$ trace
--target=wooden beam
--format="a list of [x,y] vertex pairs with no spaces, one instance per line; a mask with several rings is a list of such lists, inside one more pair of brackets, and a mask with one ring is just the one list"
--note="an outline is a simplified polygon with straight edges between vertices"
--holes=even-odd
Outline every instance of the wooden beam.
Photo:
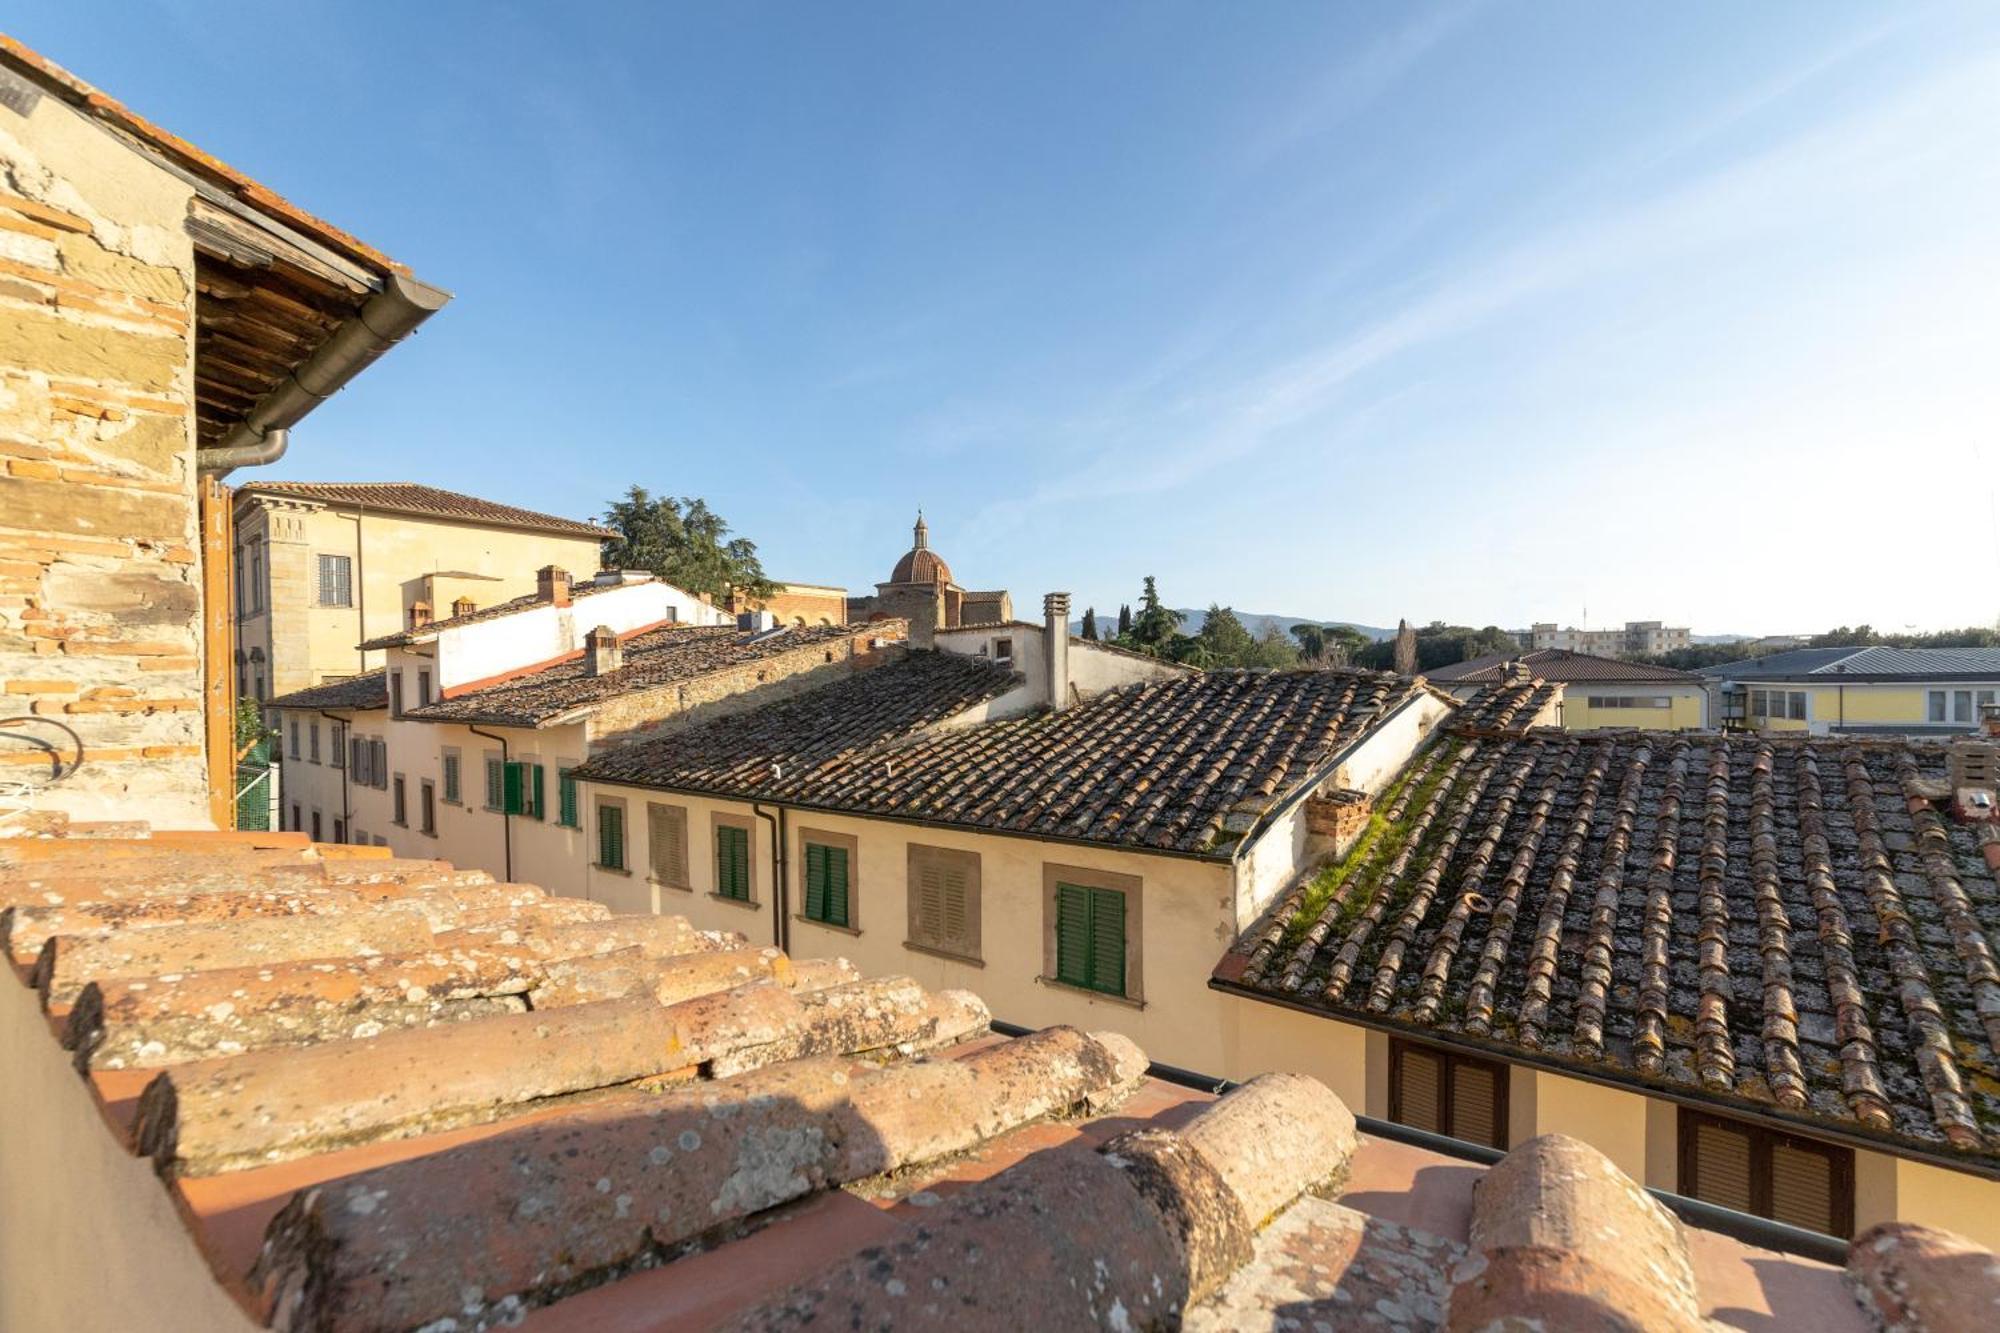
[[203,476],[198,479],[201,537],[204,743],[207,765],[210,815],[217,829],[235,828],[234,697],[233,690],[234,630],[232,588],[232,522],[230,490],[214,477]]

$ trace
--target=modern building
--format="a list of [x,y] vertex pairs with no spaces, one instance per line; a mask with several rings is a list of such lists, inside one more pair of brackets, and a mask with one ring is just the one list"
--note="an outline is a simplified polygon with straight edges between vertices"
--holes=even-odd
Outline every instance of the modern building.
[[875,596],[848,598],[846,619],[856,622],[897,617],[909,623],[911,643],[929,648],[934,630],[1011,621],[1013,616],[1010,594],[1004,590],[970,591],[957,584],[948,563],[929,545],[927,525],[920,512],[913,528],[913,547],[898,560],[887,581],[877,584]]
[[1982,709],[2000,700],[2000,648],[1909,649],[1881,647],[1800,649],[1706,668],[1699,673],[1709,684],[1713,700],[1712,716],[1724,727],[1830,735],[1953,735],[1978,730]]
[[19,44],[0,36],[0,467],[0,677],[19,720],[5,728],[0,818],[36,811],[153,819],[179,826],[230,822],[234,771],[230,508],[221,477],[277,458],[306,414],[444,304],[448,296],[347,232],[312,216]]
[[[1283,1029],[1340,1096],[1373,1115],[1498,1148],[1547,1131],[1578,1134],[1643,1184],[1842,1237],[1892,1217],[1948,1227],[2000,1242],[2000,978],[1993,959],[2000,846],[1989,840],[1995,753],[1918,742],[1690,733],[1568,732],[1498,728],[1489,720],[1453,731],[1414,761],[1375,809],[1375,837],[1293,886],[1225,953],[1213,979],[1221,993]],[[1985,801],[1954,796],[1973,770],[1983,774]]]
[[1427,672],[1426,679],[1460,699],[1468,699],[1486,687],[1503,683],[1511,671],[1525,670],[1529,676],[1564,687],[1553,723],[1574,730],[1627,727],[1654,730],[1698,728],[1708,725],[1708,681],[1694,673],[1557,648],[1546,648],[1513,655],[1491,654]]
[[236,686],[240,697],[262,700],[381,667],[382,651],[357,648],[365,641],[511,600],[535,590],[535,570],[547,566],[588,573],[598,568],[601,544],[617,534],[599,525],[529,511],[425,485],[402,483],[254,482],[235,491]]
[[1654,655],[1690,647],[1691,631],[1686,627],[1670,627],[1659,621],[1627,621],[1622,628],[1594,630],[1558,626],[1555,622],[1537,622],[1531,628],[1525,646],[1534,650],[1552,649],[1613,657],[1634,657]]

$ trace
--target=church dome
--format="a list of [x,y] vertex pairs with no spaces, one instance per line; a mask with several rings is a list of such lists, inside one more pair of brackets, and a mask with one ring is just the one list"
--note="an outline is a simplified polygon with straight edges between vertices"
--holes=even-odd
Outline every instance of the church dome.
[[914,529],[914,546],[896,564],[889,581],[896,584],[925,583],[939,585],[953,582],[951,571],[945,561],[928,547],[928,527],[919,513]]

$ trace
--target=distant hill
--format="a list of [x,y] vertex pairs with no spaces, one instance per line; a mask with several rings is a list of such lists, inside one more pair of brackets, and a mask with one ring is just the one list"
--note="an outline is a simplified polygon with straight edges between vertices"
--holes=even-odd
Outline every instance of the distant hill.
[[[1396,629],[1334,620],[1323,620],[1310,616],[1295,616],[1235,611],[1236,616],[1253,637],[1262,638],[1271,627],[1289,639],[1290,626],[1303,623],[1316,623],[1326,625],[1347,625],[1377,642],[1393,638]],[[1178,612],[1183,618],[1181,633],[1192,635],[1199,631],[1205,619],[1205,610],[1179,607]],[[1117,608],[1113,606],[1108,613],[1100,608],[1098,617],[1100,632],[1108,637],[1115,632]],[[1072,631],[1080,631],[1081,618],[1072,621]]]

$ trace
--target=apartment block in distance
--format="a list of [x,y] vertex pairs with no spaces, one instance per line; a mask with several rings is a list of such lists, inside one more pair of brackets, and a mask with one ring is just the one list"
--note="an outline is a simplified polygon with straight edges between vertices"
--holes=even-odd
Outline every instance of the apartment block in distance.
[[1709,682],[1721,726],[1820,735],[1948,735],[1972,733],[1981,726],[1982,712],[2000,702],[2000,649],[1978,648],[1907,649],[1875,646],[1801,649],[1705,668],[1700,674]]
[[1537,622],[1530,628],[1526,646],[1535,650],[1552,649],[1615,657],[1633,657],[1654,655],[1691,646],[1691,630],[1687,627],[1670,627],[1659,621],[1627,621],[1623,627],[1596,630],[1560,627],[1554,622]]
[[238,695],[262,700],[381,667],[382,651],[359,648],[363,641],[499,604],[535,591],[535,571],[548,565],[587,574],[598,567],[601,544],[616,533],[594,524],[530,511],[426,485],[402,483],[253,482],[238,489],[234,498],[237,648],[236,665]]

